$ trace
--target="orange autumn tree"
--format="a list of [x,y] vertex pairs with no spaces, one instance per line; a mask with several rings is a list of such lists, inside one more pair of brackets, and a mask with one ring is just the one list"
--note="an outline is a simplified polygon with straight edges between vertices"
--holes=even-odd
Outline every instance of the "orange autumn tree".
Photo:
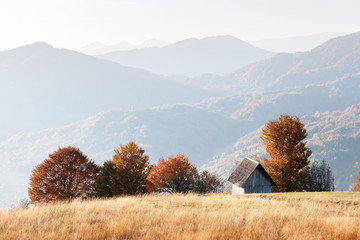
[[149,162],[149,157],[145,155],[145,151],[134,142],[131,142],[126,145],[122,145],[118,148],[114,150],[116,154],[113,156],[114,170],[115,168],[114,180],[117,185],[115,188],[113,188],[114,195],[118,195],[127,194],[132,195],[146,192],[147,177],[149,173],[150,169]]
[[134,142],[131,142],[126,145],[122,145],[114,150],[115,153],[112,161],[106,161],[101,169],[100,173],[95,185],[96,197],[110,197],[120,195],[132,195],[146,193],[147,191],[146,187],[148,182],[147,178],[150,170],[149,161],[149,157],[145,155],[145,151]]
[[30,178],[30,185],[28,192],[30,199],[32,203],[43,202],[47,202],[57,200],[70,200],[74,198],[86,198],[94,193],[94,185],[99,171],[99,167],[78,149],[74,147],[67,147],[63,148],[60,148],[49,156],[43,163],[35,167]]
[[352,189],[353,192],[360,192],[360,172],[359,170],[358,175],[356,179],[355,185]]
[[166,162],[163,158],[159,159],[158,164],[152,167],[149,175],[147,179],[149,180],[148,189],[149,191],[166,192],[179,192],[186,193],[192,190],[194,186],[195,179],[197,171],[196,172],[196,167],[191,164],[186,156],[182,154],[178,154],[176,157],[169,156]]
[[304,125],[297,116],[281,115],[279,119],[268,122],[262,132],[263,134],[262,139],[266,147],[266,149],[271,159],[265,159],[265,167],[268,172],[277,185],[278,186],[273,187],[273,191],[277,192],[302,191],[306,189],[307,180],[306,173],[309,163],[310,163],[308,159],[312,153],[310,149],[306,147],[306,142],[302,141],[307,137],[307,133],[304,127]]

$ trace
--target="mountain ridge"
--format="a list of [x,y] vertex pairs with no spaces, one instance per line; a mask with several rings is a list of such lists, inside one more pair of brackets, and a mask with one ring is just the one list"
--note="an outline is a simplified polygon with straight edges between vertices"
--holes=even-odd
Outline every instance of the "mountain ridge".
[[[0,102],[9,104],[0,104],[0,111],[7,113],[0,122],[10,134],[23,130],[29,130],[33,127],[40,128],[62,125],[89,116],[105,109],[132,108],[147,108],[163,104],[165,99],[168,104],[196,102],[209,95],[210,93],[184,83],[174,81],[163,76],[156,75],[145,70],[122,66],[116,63],[65,49],[54,48],[47,44],[41,43],[33,44],[0,53]],[[24,115],[30,121],[22,121]],[[37,119],[38,123],[31,120]]]
[[255,41],[251,41],[250,43],[257,47],[269,50],[275,52],[282,52],[293,53],[300,52],[309,51],[320,45],[328,40],[336,37],[345,35],[350,34],[345,32],[325,32],[311,35],[303,36],[297,36],[281,38],[259,40]]
[[141,48],[158,47],[162,47],[171,44],[167,42],[161,41],[160,41],[156,39],[150,39],[145,41],[140,44],[133,44],[126,41],[122,41],[119,43],[111,45],[106,45],[100,42],[93,42],[85,46],[74,49],[76,51],[83,53],[87,55],[98,55],[116,51],[124,51],[137,49]]
[[[289,53],[280,53],[268,59],[262,60],[239,69],[225,76],[217,76],[208,81],[199,78],[203,86],[210,86],[214,88],[231,89],[235,89],[235,91],[251,91],[260,90],[264,91],[277,90],[301,87],[311,84],[323,83],[341,77],[346,74],[355,74],[360,72],[360,32],[348,35],[339,37],[326,42],[309,52]],[[197,78],[192,81],[196,82]]]
[[273,56],[273,53],[265,50],[256,48],[249,44],[241,40],[231,36],[219,36],[215,37],[209,37],[201,39],[193,38],[183,40],[179,42],[167,45],[161,48],[156,47],[154,48],[138,49],[127,51],[119,51],[97,56],[100,58],[116,62],[123,65],[136,67],[148,70],[158,74],[169,75],[177,75],[194,76],[207,73],[218,74],[226,74],[240,67],[259,60]]

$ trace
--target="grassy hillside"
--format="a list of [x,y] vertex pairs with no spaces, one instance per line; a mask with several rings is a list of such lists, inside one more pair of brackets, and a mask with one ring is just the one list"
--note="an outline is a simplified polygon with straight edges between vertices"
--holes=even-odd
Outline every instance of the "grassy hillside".
[[191,195],[181,195],[159,196],[152,195],[137,197],[123,197],[107,200],[76,201],[69,203],[48,204],[27,209],[16,209],[0,211],[0,239],[308,239],[360,239],[360,193],[342,192],[333,193],[298,193],[276,194],[254,194],[239,196],[233,196],[229,194]]

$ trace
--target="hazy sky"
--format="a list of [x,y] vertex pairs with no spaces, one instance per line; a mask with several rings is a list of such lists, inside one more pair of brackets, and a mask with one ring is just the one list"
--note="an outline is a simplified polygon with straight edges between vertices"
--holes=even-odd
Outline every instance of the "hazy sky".
[[246,41],[304,35],[309,35],[322,32],[355,32],[360,31],[360,0],[234,0],[0,0],[0,49],[7,49],[39,41],[47,42],[57,47],[76,48],[97,40],[106,44],[114,44],[124,40],[137,43],[153,38],[165,41],[172,42],[191,37],[203,37],[217,35],[232,35]]

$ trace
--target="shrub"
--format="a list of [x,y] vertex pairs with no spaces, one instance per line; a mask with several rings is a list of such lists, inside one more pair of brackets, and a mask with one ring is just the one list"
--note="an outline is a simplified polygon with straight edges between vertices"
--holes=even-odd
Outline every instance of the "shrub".
[[313,192],[330,191],[334,191],[334,178],[330,167],[325,160],[323,160],[319,163],[317,162],[313,162],[310,166],[307,173],[308,175],[308,189],[306,190]]
[[218,179],[216,175],[208,172],[209,171],[203,171],[198,174],[196,174],[194,187],[193,191],[197,193],[206,194],[204,193],[217,192],[222,191],[223,187],[223,183]]

